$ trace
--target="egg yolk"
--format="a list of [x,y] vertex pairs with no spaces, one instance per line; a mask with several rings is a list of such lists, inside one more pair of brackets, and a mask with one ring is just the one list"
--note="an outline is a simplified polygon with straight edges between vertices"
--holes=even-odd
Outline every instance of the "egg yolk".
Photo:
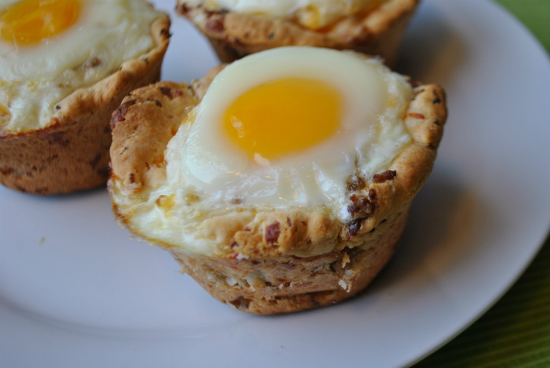
[[312,147],[336,134],[341,125],[342,103],[342,97],[336,89],[327,83],[316,80],[303,78],[287,78],[266,83],[253,88],[237,98],[226,111],[222,121],[226,132],[232,141],[252,158],[258,161],[258,155],[264,159],[271,160]]
[[37,44],[46,39],[59,35],[72,25],[77,20],[81,7],[80,0],[24,0],[9,7],[0,13],[0,36],[6,41],[18,46],[31,46]]

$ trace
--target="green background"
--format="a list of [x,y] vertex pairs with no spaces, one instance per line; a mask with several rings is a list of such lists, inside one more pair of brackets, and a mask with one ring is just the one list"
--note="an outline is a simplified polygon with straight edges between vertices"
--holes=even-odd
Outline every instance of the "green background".
[[[487,368],[492,367],[515,368],[550,367],[550,238],[547,238],[544,246],[532,264],[514,286],[506,293],[504,297],[475,323],[446,345],[414,366],[412,368],[425,368],[440,367],[444,368],[461,367]],[[525,24],[544,46],[550,54],[550,0],[496,0]]]

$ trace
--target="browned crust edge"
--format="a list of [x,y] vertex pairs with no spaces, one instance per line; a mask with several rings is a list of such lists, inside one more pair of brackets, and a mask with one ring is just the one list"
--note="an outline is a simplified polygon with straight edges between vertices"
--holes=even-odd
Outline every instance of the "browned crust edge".
[[195,7],[187,5],[185,0],[178,0],[177,11],[191,21],[209,40],[222,62],[231,62],[244,56],[261,51],[282,46],[303,45],[332,48],[342,50],[347,49],[382,57],[387,65],[393,66],[396,62],[399,43],[409,21],[416,9],[420,0],[392,0],[388,2],[361,18],[349,17],[342,20],[333,25],[329,30],[317,31],[306,29],[290,20],[268,18],[264,16],[252,15],[223,11],[210,11],[199,5]]
[[169,43],[169,32],[170,22],[167,16],[155,20],[151,26],[151,31],[155,44],[154,48],[139,58],[125,62],[112,74],[90,87],[78,89],[61,101],[58,109],[52,116],[50,125],[45,128],[0,136],[0,182],[6,187],[28,193],[41,195],[66,193],[93,188],[105,184],[109,175],[109,149],[111,142],[111,131],[109,125],[111,113],[117,108],[124,97],[131,91],[159,80],[162,61]]
[[[113,200],[113,208],[119,223],[150,242],[167,248],[182,266],[182,271],[188,273],[217,299],[243,311],[260,314],[286,313],[329,304],[348,298],[364,288],[389,260],[401,233],[410,204],[431,172],[447,116],[445,91],[437,85],[420,85],[413,90],[415,94],[404,116],[404,123],[412,138],[412,143],[394,159],[388,171],[374,178],[372,182],[354,190],[357,206],[353,221],[344,224],[324,212],[278,211],[213,218],[204,222],[203,227],[212,239],[221,239],[216,254],[212,256],[194,254],[147,237],[132,225],[130,217]],[[150,153],[163,152],[177,125],[185,116],[181,115],[172,122],[177,114],[171,105],[175,102],[180,111],[199,102],[214,77],[223,66],[210,72],[208,76],[189,85],[164,82],[135,91],[113,115],[113,145],[111,151],[113,170],[109,186],[110,193],[114,198],[115,182],[132,195],[139,195],[155,184],[155,176],[164,163],[151,169],[152,165],[138,157],[155,157]],[[272,280],[254,288],[260,291],[251,293],[244,288],[218,288],[212,282],[216,275],[244,280],[251,268],[260,269],[267,279],[281,270],[288,271],[286,264],[294,259],[305,260],[323,260],[323,264],[341,262],[345,254],[352,252],[371,252],[376,249],[374,258],[364,257],[354,263],[351,276],[345,283],[353,286],[344,292],[336,279],[342,280],[342,274],[335,271],[326,275],[331,281],[323,280],[325,289],[315,290],[322,283],[314,282],[312,288],[293,288],[291,294],[273,293]],[[144,146],[139,137],[146,134],[149,139],[149,146]],[[159,101],[163,109],[156,103],[149,103],[151,99]],[[155,133],[154,129],[164,129],[162,134]],[[171,98],[175,94],[184,101]],[[148,121],[145,116],[156,118]]]

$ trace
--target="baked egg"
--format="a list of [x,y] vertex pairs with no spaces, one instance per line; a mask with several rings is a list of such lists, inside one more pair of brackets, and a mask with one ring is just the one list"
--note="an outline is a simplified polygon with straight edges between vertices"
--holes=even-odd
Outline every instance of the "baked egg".
[[197,229],[205,219],[238,212],[243,214],[278,210],[327,211],[343,223],[351,221],[350,206],[350,178],[359,177],[367,184],[375,174],[386,171],[394,158],[410,144],[411,138],[402,120],[413,95],[412,87],[404,77],[392,72],[377,59],[369,59],[359,54],[311,47],[284,47],[258,53],[230,64],[215,77],[200,103],[189,108],[189,112],[168,144],[164,153],[165,168],[149,170],[164,171],[149,187],[140,189],[138,196],[130,195],[119,180],[113,181],[112,198],[128,216],[127,220],[147,238],[202,253],[210,252],[214,244],[198,235]]
[[151,23],[163,14],[156,11],[145,1],[125,0],[2,0],[0,4],[0,135],[30,131],[46,127],[50,122],[57,103],[77,89],[92,85],[114,72],[125,61],[142,55],[154,45],[150,32]]

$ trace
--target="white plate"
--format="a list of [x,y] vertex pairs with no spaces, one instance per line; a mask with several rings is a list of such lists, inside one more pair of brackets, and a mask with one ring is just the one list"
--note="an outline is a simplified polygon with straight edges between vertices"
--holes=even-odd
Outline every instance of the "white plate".
[[[263,317],[242,314],[212,299],[188,277],[177,274],[178,266],[166,252],[128,238],[129,234],[114,223],[109,198],[103,189],[64,197],[39,198],[0,188],[0,365],[4,367],[206,367],[328,367],[355,364],[365,367],[401,367],[415,362],[465,328],[498,299],[524,270],[543,242],[550,223],[549,166],[550,148],[550,65],[544,51],[515,19],[491,2],[475,0],[425,1],[406,38],[400,70],[419,80],[440,83],[448,90],[450,116],[434,172],[414,203],[405,235],[394,259],[367,292],[350,301],[327,308],[283,316]],[[186,21],[173,16],[173,39],[164,68],[164,79],[180,81],[200,77],[217,62],[207,44]],[[159,6],[170,11],[174,2],[158,0]]]

